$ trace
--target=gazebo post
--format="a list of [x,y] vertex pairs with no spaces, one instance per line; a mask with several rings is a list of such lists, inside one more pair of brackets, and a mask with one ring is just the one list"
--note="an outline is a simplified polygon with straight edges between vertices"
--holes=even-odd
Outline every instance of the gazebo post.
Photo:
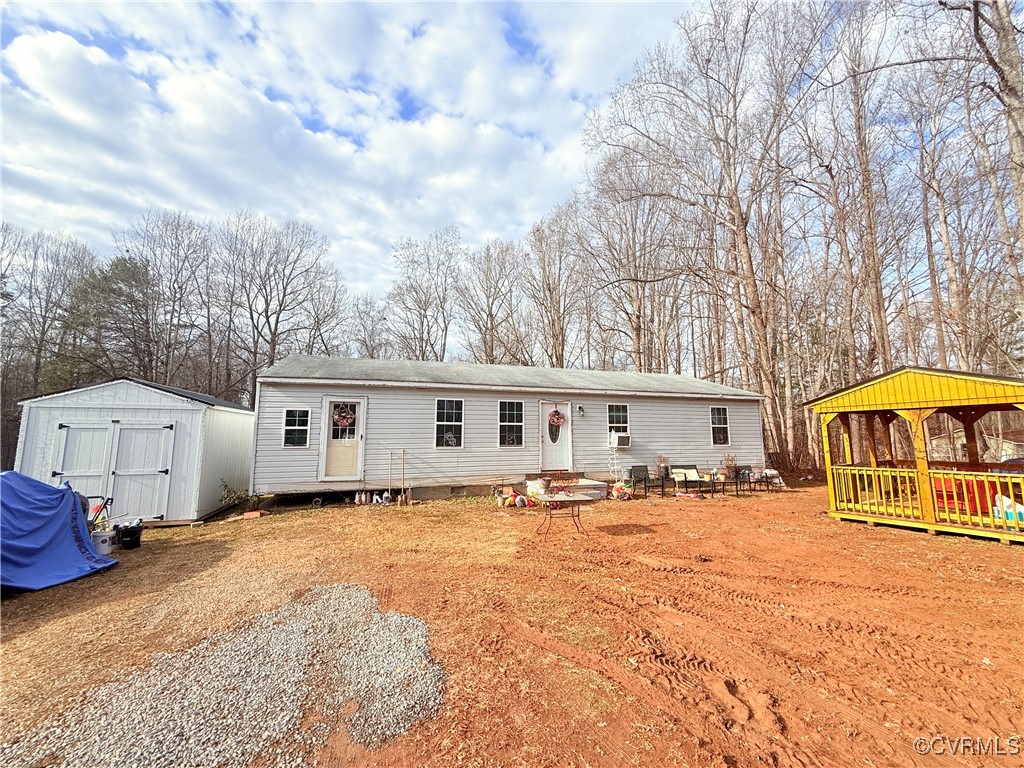
[[897,415],[891,411],[886,411],[880,415],[883,424],[885,428],[883,434],[885,442],[885,446],[887,453],[887,458],[895,464],[896,456],[893,443],[891,426],[897,417]]
[[896,410],[895,412],[908,422],[913,440],[917,479],[918,497],[924,522],[934,524],[936,519],[934,495],[930,480],[926,438],[924,426],[924,421],[938,409],[932,408],[910,410]]
[[876,468],[878,464],[877,446],[875,440],[875,413],[865,413],[865,428],[869,462],[871,467]]
[[970,408],[948,409],[948,413],[962,424],[964,431],[967,454],[967,461],[972,464],[980,464],[981,460],[977,440],[976,423],[985,413],[984,409]]
[[840,413],[838,417],[842,427],[843,464],[848,465],[853,465],[852,433],[850,415],[849,413]]
[[836,417],[836,413],[821,413],[820,418],[821,434],[825,468],[829,497],[830,508],[834,511],[837,509],[833,475],[832,470],[832,461],[829,434],[829,425]]

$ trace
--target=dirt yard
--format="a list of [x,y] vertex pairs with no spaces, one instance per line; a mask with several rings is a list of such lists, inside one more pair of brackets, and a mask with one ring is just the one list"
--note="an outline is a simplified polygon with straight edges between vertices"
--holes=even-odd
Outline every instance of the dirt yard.
[[351,507],[285,512],[258,520],[145,532],[142,549],[118,553],[122,564],[111,572],[2,603],[4,738],[54,715],[89,689],[144,664],[157,652],[184,648],[303,594],[310,585],[343,582],[367,585],[385,609],[410,614],[428,622],[432,654],[448,673],[444,702],[439,715],[378,751],[357,747],[339,731],[320,758],[320,765],[839,766],[1020,765],[1020,756],[917,755],[913,745],[917,737],[1007,738],[1024,734],[1024,546],[831,521],[824,513],[826,493],[821,487],[743,497],[598,503],[582,510],[589,538],[576,533],[569,520],[556,520],[547,541],[534,534],[538,516],[498,509],[492,500],[454,500],[401,508]]

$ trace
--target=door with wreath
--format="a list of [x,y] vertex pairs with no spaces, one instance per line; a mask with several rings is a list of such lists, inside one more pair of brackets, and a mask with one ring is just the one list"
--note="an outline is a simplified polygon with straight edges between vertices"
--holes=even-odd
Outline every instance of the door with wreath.
[[323,479],[360,479],[362,471],[362,450],[364,430],[365,401],[354,399],[352,400],[332,400],[327,403],[327,411]]
[[572,449],[570,415],[570,402],[541,402],[540,427],[541,471],[554,471],[559,470],[568,471],[572,470]]

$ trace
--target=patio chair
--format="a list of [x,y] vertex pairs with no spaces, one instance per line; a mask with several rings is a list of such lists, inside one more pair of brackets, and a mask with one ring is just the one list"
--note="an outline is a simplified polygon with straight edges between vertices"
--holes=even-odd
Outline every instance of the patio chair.
[[748,491],[753,492],[753,483],[751,478],[753,471],[752,465],[738,465],[730,468],[725,483],[735,483],[736,495],[739,496],[740,489],[745,486]]
[[670,476],[675,484],[675,489],[677,492],[682,484],[684,492],[694,491],[701,492],[707,490],[713,495],[715,490],[715,483],[704,479],[699,472],[696,465],[670,465]]
[[630,467],[629,474],[633,484],[634,496],[640,488],[643,487],[644,498],[647,498],[649,488],[659,486],[650,475],[647,465],[634,465]]

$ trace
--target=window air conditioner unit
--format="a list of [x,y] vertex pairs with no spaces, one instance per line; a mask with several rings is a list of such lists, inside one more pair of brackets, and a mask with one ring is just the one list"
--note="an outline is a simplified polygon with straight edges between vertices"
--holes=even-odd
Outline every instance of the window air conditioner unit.
[[626,448],[630,447],[630,435],[627,433],[621,433],[613,432],[609,434],[609,443],[612,448]]

